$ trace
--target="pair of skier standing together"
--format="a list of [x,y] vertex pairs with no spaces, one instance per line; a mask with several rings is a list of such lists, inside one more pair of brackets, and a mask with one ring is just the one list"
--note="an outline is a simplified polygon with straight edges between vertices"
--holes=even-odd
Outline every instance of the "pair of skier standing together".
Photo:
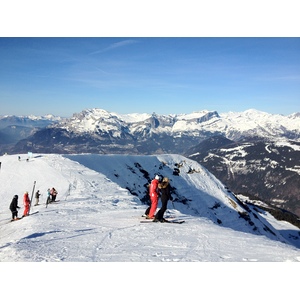
[[[18,205],[18,195],[15,195],[12,200],[9,209],[10,207],[10,209],[12,213],[12,221],[14,220],[18,220],[18,209],[20,209],[20,207]],[[29,198],[28,192],[25,192],[23,198],[24,210],[23,215],[22,217],[26,216],[29,214],[30,206],[31,202]]]
[[[169,180],[167,177],[164,177],[160,183],[160,179],[159,175],[156,175],[154,179],[151,182],[149,190],[149,194],[151,202],[151,203],[150,207],[148,207],[145,213],[147,217],[145,218],[149,219],[153,219],[154,222],[164,222],[165,220],[163,217],[165,212],[167,209],[167,204],[168,200],[172,200],[172,196],[171,196]],[[155,214],[158,204],[159,194],[161,198],[162,205],[161,209]]]

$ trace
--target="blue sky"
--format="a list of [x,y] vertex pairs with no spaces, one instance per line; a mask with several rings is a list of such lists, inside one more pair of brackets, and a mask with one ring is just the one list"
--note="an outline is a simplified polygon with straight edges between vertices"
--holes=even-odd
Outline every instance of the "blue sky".
[[0,42],[0,115],[24,115],[33,114],[38,115],[51,114],[68,117],[87,108],[99,108],[118,113],[148,113],[169,114],[188,113],[206,109],[220,112],[241,111],[252,108],[271,113],[288,115],[294,112],[300,112],[300,38],[179,38],[144,38],[132,37],[110,38],[106,37],[100,38],[11,38],[1,37]]

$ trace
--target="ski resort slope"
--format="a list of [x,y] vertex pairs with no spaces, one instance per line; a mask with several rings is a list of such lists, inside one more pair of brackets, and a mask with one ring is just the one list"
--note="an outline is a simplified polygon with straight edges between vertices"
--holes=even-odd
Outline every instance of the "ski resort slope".
[[[300,261],[300,248],[295,236],[299,235],[299,230],[289,223],[276,221],[267,213],[257,214],[260,223],[256,224],[257,230],[253,230],[244,219],[238,216],[246,210],[233,200],[221,183],[205,169],[197,163],[177,155],[140,156],[102,155],[35,155],[27,162],[27,155],[21,155],[21,162],[16,155],[6,155],[1,157],[0,224],[0,262],[7,262],[288,262]],[[147,177],[151,178],[158,172],[171,179],[171,183],[176,189],[173,193],[174,203],[169,203],[166,215],[185,220],[184,224],[154,223],[140,223],[141,217],[147,206],[141,202],[142,195],[146,193]],[[37,188],[42,194],[39,206],[31,206],[31,215],[15,222],[10,222],[11,214],[8,208],[14,194],[19,195],[19,217],[23,212],[22,194],[27,190],[31,198],[34,180],[36,181],[35,192]],[[46,190],[52,187],[57,189],[59,202],[46,206]],[[174,176],[172,172],[175,164],[180,164],[180,176]],[[276,235],[270,234],[257,226],[268,225]],[[293,245],[286,237],[292,235]],[[194,173],[185,172],[190,168],[194,169]]]

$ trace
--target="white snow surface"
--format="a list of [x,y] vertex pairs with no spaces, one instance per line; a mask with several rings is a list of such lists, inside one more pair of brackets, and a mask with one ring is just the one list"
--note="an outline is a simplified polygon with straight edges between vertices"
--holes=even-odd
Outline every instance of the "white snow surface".
[[[253,231],[237,214],[244,211],[218,180],[199,164],[178,155],[139,156],[105,155],[65,155],[48,154],[34,155],[27,163],[24,153],[20,162],[17,155],[1,156],[0,230],[1,293],[6,296],[22,294],[25,299],[40,299],[42,294],[48,299],[59,298],[76,299],[103,296],[107,299],[117,299],[124,296],[133,299],[152,299],[156,297],[172,299],[199,299],[200,295],[207,298],[217,299],[226,295],[232,299],[240,299],[240,293],[249,282],[252,286],[258,284],[257,292],[263,298],[281,299],[289,294],[294,297],[298,293],[297,264],[300,260],[299,242],[294,238],[299,234],[299,230],[287,222],[278,222],[266,212],[256,213],[259,221],[256,225],[265,224],[275,232],[276,236]],[[150,178],[158,171],[171,179],[171,185],[177,188],[177,196],[183,195],[192,200],[186,205],[174,201],[175,209],[170,202],[166,214],[186,221],[182,224],[156,223],[139,223],[147,206],[140,201],[147,182],[141,170],[149,172]],[[32,206],[31,215],[19,221],[10,222],[11,214],[8,208],[13,196],[19,194],[19,217],[23,212],[22,197],[26,190],[31,197],[34,180],[42,194],[39,206]],[[58,203],[46,205],[46,189],[54,186],[58,191]],[[180,176],[172,176],[173,164],[182,162]],[[253,299],[253,293],[243,293],[243,299]],[[191,166],[196,172],[191,175],[186,172]],[[285,264],[270,264],[265,262],[290,262]],[[273,288],[274,283],[279,280],[280,288]],[[126,187],[135,192],[136,197],[129,193]],[[221,225],[215,221],[219,218],[223,220]],[[210,209],[217,204],[221,206],[217,209]],[[67,264],[54,262],[73,262]],[[258,283],[262,283],[262,290]]]
[[[25,154],[20,162],[17,155],[6,155],[1,157],[0,226],[1,231],[0,242],[0,262],[255,262],[293,262],[300,261],[299,240],[295,239],[299,234],[299,229],[289,223],[276,221],[272,216],[264,212],[259,215],[260,222],[256,226],[268,225],[276,235],[265,233],[260,227],[256,232],[239,216],[238,212],[245,213],[244,208],[234,201],[220,182],[202,166],[195,162],[178,155],[137,156],[107,155],[34,155],[27,163]],[[143,185],[147,182],[140,170],[142,165],[142,170],[147,170],[151,179],[157,171],[171,179],[171,185],[175,186],[179,195],[184,195],[191,202],[187,205],[174,201],[174,207],[169,203],[166,215],[185,220],[185,224],[151,223],[140,223],[142,215],[148,207],[139,200],[147,190]],[[23,212],[23,195],[26,190],[31,197],[34,180],[37,188],[42,194],[39,206],[32,206],[31,211],[32,215],[11,223],[11,214],[8,208],[15,193],[19,196],[20,216]],[[51,204],[46,208],[46,189],[54,186],[58,191],[58,203]],[[172,167],[180,161],[183,165],[180,176],[172,176]],[[198,172],[187,174],[186,169],[191,167]],[[136,192],[135,197],[126,188]],[[222,219],[222,225],[218,224],[218,219]],[[212,209],[218,203],[219,209]]]

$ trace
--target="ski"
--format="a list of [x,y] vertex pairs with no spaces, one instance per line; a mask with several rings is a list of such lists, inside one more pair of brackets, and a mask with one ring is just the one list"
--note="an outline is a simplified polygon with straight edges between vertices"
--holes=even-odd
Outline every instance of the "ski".
[[164,223],[165,222],[168,223],[172,223],[181,224],[185,222],[185,220],[177,219],[169,219],[171,220],[165,219]]
[[186,222],[183,220],[166,220],[163,222],[155,222],[151,219],[147,220],[141,220],[140,223],[167,223],[182,224]]
[[153,223],[151,222],[156,223],[152,221],[154,220],[150,219],[144,219],[146,220],[141,220],[140,223]]
[[12,222],[17,221],[23,219],[21,218],[18,218],[10,220],[10,222]]
[[175,221],[170,221],[170,223],[182,224],[186,222],[183,220],[173,220]]
[[39,211],[35,211],[35,212],[29,214],[29,216],[39,213]]
[[[177,217],[174,215],[169,215],[165,216],[165,219],[174,219]],[[141,217],[145,219],[147,219],[147,215],[143,214]]]
[[23,216],[19,219],[23,219],[23,218],[31,216],[36,214],[40,212],[38,211],[36,211],[32,213],[27,214],[29,215]]
[[59,200],[54,200],[56,201],[46,202],[46,207],[47,209],[48,205],[53,204],[57,204],[61,201]]
[[48,205],[51,204],[57,204],[57,203],[61,201],[59,200],[54,200],[56,201],[52,201],[48,203]]

